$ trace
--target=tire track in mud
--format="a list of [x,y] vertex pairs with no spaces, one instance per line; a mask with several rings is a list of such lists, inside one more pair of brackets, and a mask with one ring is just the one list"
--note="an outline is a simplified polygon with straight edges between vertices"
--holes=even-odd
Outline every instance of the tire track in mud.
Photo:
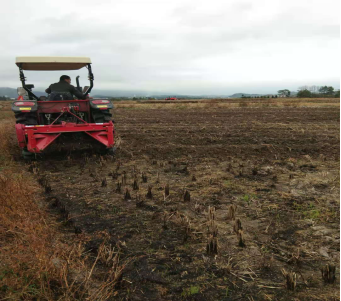
[[[305,276],[313,273],[317,278],[318,261],[326,262],[326,258],[316,256],[315,261],[309,261],[308,249],[302,259],[303,269],[290,262],[302,240],[301,233],[309,231],[311,225],[302,222],[292,204],[321,199],[323,193],[331,204],[335,195],[330,190],[313,194],[305,190],[306,196],[292,194],[293,187],[287,180],[292,176],[302,180],[313,172],[336,169],[338,154],[337,149],[339,138],[336,112],[329,109],[287,109],[232,110],[226,111],[209,109],[185,110],[129,110],[119,109],[115,118],[122,145],[116,157],[81,152],[69,155],[60,154],[46,158],[31,168],[39,168],[40,182],[48,195],[47,199],[62,215],[76,235],[86,235],[88,239],[87,248],[96,252],[105,232],[109,243],[120,247],[123,258],[135,258],[124,272],[124,280],[118,293],[119,298],[133,300],[179,300],[192,297],[196,300],[216,300],[224,298],[227,288],[232,294],[228,300],[239,300],[264,294],[274,294],[273,290],[261,286],[277,286],[276,296],[280,301],[284,291],[281,268],[298,271]],[[218,232],[218,257],[206,255],[208,218],[209,208],[215,208],[215,222]],[[238,248],[238,239],[233,230],[234,221],[227,221],[230,205],[237,205],[237,216],[242,222],[246,244],[246,248]],[[183,198],[185,190],[191,193],[191,202],[184,202]],[[320,155],[323,148],[325,163],[314,162]],[[164,187],[168,184],[170,188],[170,196],[166,199]],[[299,292],[304,292],[305,286],[300,279]],[[138,182],[139,190],[133,190],[134,179]],[[152,199],[146,196],[151,184]],[[317,243],[305,236],[308,245]],[[322,290],[321,286],[315,284],[314,290]],[[125,199],[126,188],[131,196]],[[147,178],[147,182],[142,181],[142,173]],[[334,250],[336,245],[331,244],[329,249]]]

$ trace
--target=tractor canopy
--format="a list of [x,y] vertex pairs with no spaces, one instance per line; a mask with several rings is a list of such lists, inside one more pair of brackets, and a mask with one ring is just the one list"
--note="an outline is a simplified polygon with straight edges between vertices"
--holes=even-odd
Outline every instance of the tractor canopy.
[[47,71],[66,70],[77,70],[82,68],[92,63],[91,62],[90,58],[86,57],[16,57],[16,65],[23,70]]
[[31,85],[26,85],[26,79],[23,70],[44,71],[71,70],[77,70],[86,67],[88,70],[88,77],[90,84],[84,92],[79,85],[78,76],[76,79],[77,85],[77,89],[85,95],[89,94],[93,88],[93,84],[94,78],[91,67],[91,61],[89,57],[63,57],[38,56],[34,57],[16,57],[16,64],[19,68],[20,80],[22,84],[23,89],[27,92],[30,100],[38,100],[39,98],[33,93],[31,88],[35,86]]

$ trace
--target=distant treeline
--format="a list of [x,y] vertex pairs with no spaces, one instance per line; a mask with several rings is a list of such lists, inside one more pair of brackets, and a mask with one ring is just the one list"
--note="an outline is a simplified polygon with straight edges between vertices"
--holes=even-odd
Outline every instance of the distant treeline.
[[[110,97],[110,99],[115,101],[134,100],[163,100],[167,97],[163,96],[151,97],[146,97],[143,96],[139,97]],[[195,99],[202,98],[204,97],[192,96],[180,96],[176,97],[178,100],[189,99]]]
[[242,95],[241,98],[278,98],[278,95],[262,95],[256,96]]
[[310,97],[314,98],[323,97],[333,97],[340,98],[340,90],[335,91],[334,87],[330,86],[301,86],[303,87],[299,87],[299,91],[297,93],[297,97],[310,98]]
[[0,96],[0,101],[3,101],[10,100],[10,98],[5,96]]
[[298,92],[293,92],[287,89],[279,90],[278,93],[279,94],[258,96],[248,95],[242,95],[242,98],[268,98],[289,97],[311,98],[312,98],[335,97],[340,99],[340,90],[335,90],[334,87],[330,86],[318,86],[312,85],[314,86],[303,86],[298,88]]
[[[303,86],[299,88],[297,93],[294,93],[298,96],[296,97],[305,98],[316,98],[333,97],[340,98],[340,90],[335,90],[335,88],[331,86]],[[286,89],[284,90],[279,90],[278,93],[281,97],[289,97],[293,96],[293,94],[290,90]]]

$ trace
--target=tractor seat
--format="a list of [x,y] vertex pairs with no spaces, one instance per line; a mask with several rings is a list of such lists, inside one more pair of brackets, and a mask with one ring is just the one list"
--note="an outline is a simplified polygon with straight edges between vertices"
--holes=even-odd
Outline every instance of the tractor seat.
[[48,98],[48,100],[52,101],[52,100],[56,101],[61,100],[74,100],[74,99],[71,93],[67,92],[51,92],[51,93]]

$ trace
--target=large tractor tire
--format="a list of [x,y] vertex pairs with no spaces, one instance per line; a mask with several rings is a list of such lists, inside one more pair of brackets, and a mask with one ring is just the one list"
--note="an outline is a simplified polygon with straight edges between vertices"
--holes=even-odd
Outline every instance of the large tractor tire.
[[22,149],[22,155],[24,160],[27,161],[32,161],[36,159],[35,154],[28,151],[26,147]]
[[37,125],[38,123],[37,121],[37,117],[35,113],[22,113],[20,112],[15,114],[16,122],[17,124],[32,125]]
[[112,120],[112,115],[109,110],[92,110],[92,116],[95,123],[106,123]]
[[106,150],[106,154],[114,156],[116,153],[117,148],[115,146]]

